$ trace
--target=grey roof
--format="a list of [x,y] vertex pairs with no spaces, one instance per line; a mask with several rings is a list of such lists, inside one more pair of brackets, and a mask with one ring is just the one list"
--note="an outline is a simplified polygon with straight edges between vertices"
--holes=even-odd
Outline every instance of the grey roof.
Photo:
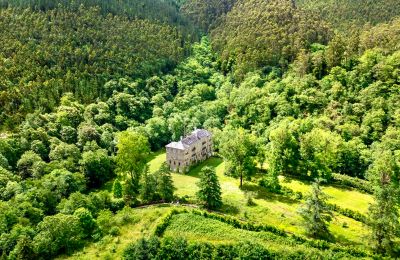
[[202,129],[195,129],[190,135],[182,139],[181,141],[177,142],[172,142],[165,147],[169,148],[173,148],[175,149],[184,150],[188,147],[195,143],[201,139],[205,137],[207,137],[211,136],[211,133],[209,131]]
[[168,148],[172,148],[182,150],[186,149],[185,148],[185,147],[182,142],[172,142],[169,144],[165,146]]

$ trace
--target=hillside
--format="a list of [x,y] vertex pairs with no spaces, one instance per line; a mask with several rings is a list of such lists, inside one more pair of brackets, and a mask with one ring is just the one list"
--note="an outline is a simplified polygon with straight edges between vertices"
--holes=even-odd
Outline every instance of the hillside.
[[374,25],[381,23],[388,22],[395,17],[400,15],[400,8],[397,0],[380,0],[376,1],[372,0],[327,0],[323,1],[317,0],[296,0],[297,5],[302,8],[313,11],[318,13],[337,28],[344,31],[352,26],[361,27],[368,23]]
[[1,10],[0,31],[2,35],[2,44],[0,48],[1,76],[0,105],[3,109],[0,113],[0,125],[12,128],[14,124],[20,122],[25,115],[36,110],[45,111],[50,111],[58,105],[61,96],[66,92],[73,92],[75,97],[80,101],[86,103],[106,97],[104,85],[108,80],[124,77],[144,77],[170,69],[182,59],[185,50],[184,37],[176,28],[147,20],[136,19],[130,20],[122,16],[102,16],[97,8],[82,8],[75,11],[66,8],[54,9],[43,12],[10,8]]
[[[0,209],[0,254],[2,259],[307,259],[396,259],[400,257],[400,201],[400,91],[400,37],[399,16],[364,24],[361,11],[354,16],[359,24],[351,29],[349,19],[330,21],[325,13],[291,0],[185,1],[82,1],[73,2],[57,1],[3,1],[0,10]],[[377,6],[394,15],[395,7],[362,3],[360,10],[375,10]],[[186,142],[193,129],[202,129],[195,142]],[[359,1],[341,6],[345,13],[356,8]],[[187,169],[187,174],[171,172],[172,165]],[[173,147],[165,145],[180,140],[187,143]],[[197,34],[205,34],[199,41],[194,41]]]

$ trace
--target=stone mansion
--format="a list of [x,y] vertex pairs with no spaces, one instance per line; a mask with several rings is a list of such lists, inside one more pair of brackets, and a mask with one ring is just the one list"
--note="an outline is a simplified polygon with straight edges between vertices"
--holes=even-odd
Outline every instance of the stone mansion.
[[182,139],[178,142],[172,142],[166,146],[166,157],[167,163],[172,171],[179,172],[187,172],[192,165],[196,163],[204,160],[212,156],[213,151],[212,142],[212,136],[210,132],[206,130],[202,129],[196,129],[189,135]]

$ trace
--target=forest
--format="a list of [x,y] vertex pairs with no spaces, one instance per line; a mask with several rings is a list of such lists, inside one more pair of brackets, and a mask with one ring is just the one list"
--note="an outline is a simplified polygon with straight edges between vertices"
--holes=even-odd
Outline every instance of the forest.
[[[400,156],[400,7],[396,1],[248,0],[132,0],[110,1],[87,0],[69,1],[24,0],[16,1],[0,0],[0,223],[0,259],[354,259],[400,258]],[[194,128],[205,128],[213,134],[214,156],[191,168],[187,174],[171,172],[165,162],[165,145],[184,136]]]

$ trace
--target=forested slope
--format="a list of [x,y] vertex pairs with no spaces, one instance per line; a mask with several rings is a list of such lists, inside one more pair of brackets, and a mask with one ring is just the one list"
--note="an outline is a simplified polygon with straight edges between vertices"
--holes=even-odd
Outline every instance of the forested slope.
[[12,126],[27,114],[37,109],[45,111],[50,111],[58,104],[60,96],[66,92],[72,92],[77,99],[86,103],[105,96],[104,83],[108,80],[121,77],[146,77],[155,73],[171,69],[184,57],[185,39],[181,32],[175,27],[168,25],[141,19],[129,19],[123,16],[101,15],[100,10],[94,7],[88,8],[82,6],[76,10],[64,7],[43,11],[37,11],[9,8],[0,10],[0,32],[2,36],[2,43],[0,47],[0,108],[0,125]]
[[106,1],[98,0],[78,0],[76,1],[60,0],[0,0],[0,6],[3,8],[11,7],[26,8],[31,8],[34,10],[39,10],[44,11],[59,8],[59,6],[67,7],[71,9],[77,9],[82,5],[89,7],[99,7],[101,13],[105,15],[110,14],[127,16],[131,18],[138,18],[158,21],[181,27],[182,29],[186,29],[190,28],[187,20],[179,11],[179,4],[173,0],[110,0]]
[[[51,1],[14,2],[12,8],[5,1],[0,15],[0,125],[8,129],[7,135],[0,132],[0,255],[6,259],[26,259],[49,258],[75,253],[89,245],[117,244],[123,228],[132,238],[128,225],[135,225],[135,236],[157,235],[150,240],[144,239],[125,248],[125,258],[151,253],[176,256],[187,260],[187,255],[201,251],[213,256],[272,256],[345,258],[356,257],[399,257],[399,240],[400,144],[400,47],[399,18],[390,19],[397,9],[391,1],[361,6],[370,11],[383,5],[387,14],[378,19],[366,18],[377,25],[364,26],[365,20],[357,18],[358,26],[350,35],[336,28],[349,28],[351,21],[346,19],[338,25],[323,12],[315,12],[314,5],[286,0],[188,1],[178,10],[210,34],[189,48],[190,36],[174,13],[180,5],[172,4],[172,15],[162,13],[157,17],[158,5],[137,5],[138,1],[102,2],[93,1],[88,5],[53,5]],[[216,157],[205,162],[216,168],[206,168],[206,174],[196,168],[192,175],[172,175],[164,163],[163,145],[182,136],[192,128],[205,128],[212,132]],[[154,203],[178,201],[196,207],[209,207],[204,195],[208,188],[204,176],[211,178],[215,215],[200,211],[196,222],[182,221],[188,238],[198,236],[193,227],[202,222],[205,228],[214,222],[202,217],[217,219],[222,230],[230,230],[232,245],[220,246],[214,241],[219,236],[210,236],[198,245],[179,237],[173,240],[162,237],[164,233],[178,232],[176,212],[162,217],[166,210],[149,208],[146,218],[136,207]],[[262,246],[245,243],[235,233],[266,238]],[[307,216],[313,205],[316,213],[325,215],[320,223]],[[356,11],[358,2],[343,4],[343,13]],[[325,187],[337,198],[328,201],[324,194]],[[353,194],[359,201],[349,204],[346,194]],[[197,178],[203,178],[203,183],[197,187]],[[276,242],[279,249],[268,250]],[[143,17],[133,14],[143,11]],[[313,190],[312,196],[304,193]]]
[[314,11],[321,14],[326,20],[330,22],[336,27],[344,31],[352,26],[361,27],[368,23],[375,25],[379,23],[390,21],[393,18],[400,15],[400,8],[398,0],[296,0],[296,2],[299,7]]
[[243,1],[237,2],[233,8],[218,24],[211,32],[213,47],[220,52],[224,66],[230,67],[234,63],[236,72],[234,73],[242,75],[256,68],[268,67],[280,67],[285,70],[289,63],[294,60],[298,52],[302,49],[309,49],[313,43],[317,43],[326,44],[329,40],[331,35],[329,26],[325,23],[317,16],[297,8],[290,0],[279,1],[275,0],[268,1],[258,0]]

